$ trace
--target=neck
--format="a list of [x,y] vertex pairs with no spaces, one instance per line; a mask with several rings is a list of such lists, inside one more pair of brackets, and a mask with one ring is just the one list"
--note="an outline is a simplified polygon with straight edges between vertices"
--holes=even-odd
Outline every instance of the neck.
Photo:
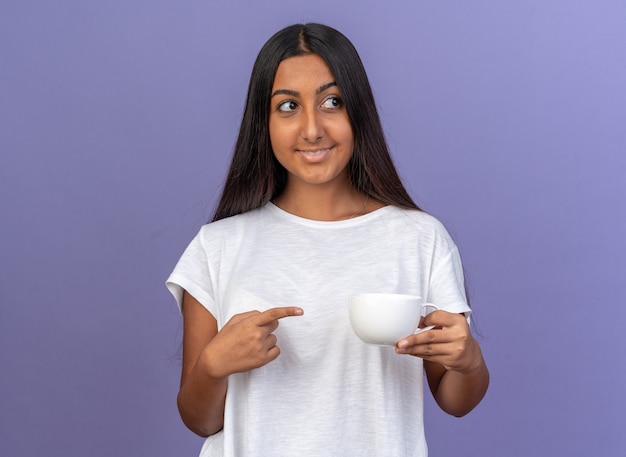
[[364,214],[368,211],[370,199],[364,194],[360,192],[348,183],[343,186],[334,186],[304,185],[298,186],[288,185],[281,195],[275,199],[274,204],[285,211],[304,218],[322,221],[334,221],[347,219]]

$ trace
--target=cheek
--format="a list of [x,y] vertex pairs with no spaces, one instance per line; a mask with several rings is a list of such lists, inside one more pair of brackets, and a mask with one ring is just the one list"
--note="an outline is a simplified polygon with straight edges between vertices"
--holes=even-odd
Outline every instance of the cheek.
[[336,134],[338,139],[340,139],[343,143],[352,147],[354,142],[354,138],[352,128],[349,120],[346,115],[346,118],[342,120],[342,122],[337,125]]
[[348,125],[348,127],[343,129],[341,133],[341,141],[351,150],[353,149],[354,145],[354,137],[351,129]]
[[279,148],[281,143],[281,133],[280,135],[281,130],[277,127],[275,123],[272,123],[270,120],[269,127],[269,131],[270,143],[273,149]]
[[270,119],[269,126],[269,130],[270,142],[273,148],[276,149],[290,147],[293,142],[294,133],[292,128],[287,124],[283,123],[273,122]]

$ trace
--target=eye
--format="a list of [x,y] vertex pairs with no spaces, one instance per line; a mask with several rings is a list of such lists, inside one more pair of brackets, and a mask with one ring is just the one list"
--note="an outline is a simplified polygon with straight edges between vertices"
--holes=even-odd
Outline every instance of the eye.
[[342,107],[343,107],[343,101],[340,97],[334,96],[330,97],[329,97],[323,101],[321,106],[324,108],[329,109],[338,109]]
[[298,105],[296,102],[292,101],[286,101],[281,103],[278,107],[278,111],[288,113],[293,111],[297,109]]

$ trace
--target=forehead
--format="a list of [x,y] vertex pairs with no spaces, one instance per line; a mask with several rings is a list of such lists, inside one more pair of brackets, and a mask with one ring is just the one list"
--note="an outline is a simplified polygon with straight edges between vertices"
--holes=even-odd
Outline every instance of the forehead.
[[310,85],[317,88],[324,84],[334,81],[334,77],[325,61],[319,56],[315,54],[291,57],[284,60],[278,66],[274,80],[273,90],[280,89],[295,89],[299,86],[306,86]]

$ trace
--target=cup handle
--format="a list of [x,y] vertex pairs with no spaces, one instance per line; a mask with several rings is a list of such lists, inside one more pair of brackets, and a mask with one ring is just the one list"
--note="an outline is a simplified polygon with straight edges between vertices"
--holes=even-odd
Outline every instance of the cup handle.
[[[434,311],[440,309],[435,305],[430,303],[426,303],[422,305],[421,312],[421,317],[424,317]],[[425,309],[428,308],[433,308],[429,311],[428,311]]]
[[[434,311],[439,309],[436,305],[428,303],[426,303],[422,305],[420,315],[421,313],[421,317],[424,317]],[[414,334],[418,334],[432,329],[436,326],[432,325],[422,328],[417,328]],[[427,311],[426,307],[427,308],[433,308],[429,311]]]

